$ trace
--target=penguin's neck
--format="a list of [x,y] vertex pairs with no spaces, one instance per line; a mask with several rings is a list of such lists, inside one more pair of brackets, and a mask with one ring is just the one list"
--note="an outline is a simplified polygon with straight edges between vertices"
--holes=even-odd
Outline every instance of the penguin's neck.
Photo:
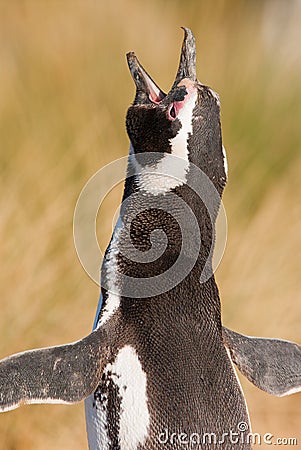
[[[175,161],[171,167],[170,161],[168,154],[160,160],[156,166],[139,168],[139,172],[132,176],[127,177],[124,190],[123,203],[121,210],[121,222],[129,226],[127,230],[131,229],[131,238],[133,245],[142,251],[148,250],[151,243],[151,233],[155,230],[162,230],[166,236],[168,243],[166,260],[176,256],[183,247],[183,233],[190,236],[188,245],[200,245],[197,261],[201,268],[206,265],[211,269],[215,235],[215,222],[218,210],[219,203],[213,215],[209,213],[207,207],[196,192],[188,186],[187,182],[189,175],[189,162],[184,160]],[[190,248],[188,248],[187,258],[190,254]],[[134,173],[130,169],[127,173]]]
[[[134,174],[135,190],[155,197],[169,193],[178,187],[187,183],[187,176],[189,169],[188,153],[184,146],[181,152],[179,148],[171,148],[171,153],[159,153],[158,160],[156,152],[152,152],[150,157],[146,154],[135,155],[132,146],[130,148],[129,170]],[[148,157],[151,161],[153,159],[157,159],[156,163],[152,161],[148,162]],[[178,151],[175,153],[175,149]]]

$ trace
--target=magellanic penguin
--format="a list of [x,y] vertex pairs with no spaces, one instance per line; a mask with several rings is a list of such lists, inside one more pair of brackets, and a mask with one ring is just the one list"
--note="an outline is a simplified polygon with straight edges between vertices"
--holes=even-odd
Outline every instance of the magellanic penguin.
[[[0,409],[7,411],[29,403],[74,403],[86,399],[87,430],[90,450],[145,450],[194,448],[201,449],[251,449],[248,437],[250,426],[245,399],[236,376],[232,361],[249,380],[264,391],[280,396],[299,391],[301,383],[301,347],[294,343],[282,340],[247,337],[222,327],[219,294],[212,270],[212,251],[215,234],[215,222],[227,178],[226,159],[222,143],[219,98],[213,90],[196,80],[195,39],[190,29],[184,29],[185,33],[177,76],[167,95],[154,83],[132,52],[127,55],[130,70],[136,85],[136,96],[127,113],[126,125],[131,144],[127,176],[120,216],[103,261],[101,298],[93,332],[80,341],[66,345],[24,352],[3,359],[0,363]],[[180,256],[181,264],[176,266]]]

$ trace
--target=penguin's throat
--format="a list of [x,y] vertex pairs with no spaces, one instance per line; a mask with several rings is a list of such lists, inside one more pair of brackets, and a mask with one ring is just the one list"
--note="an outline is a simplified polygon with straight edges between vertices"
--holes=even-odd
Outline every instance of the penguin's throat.
[[184,184],[187,182],[187,175],[189,168],[189,163],[188,159],[179,158],[167,153],[165,153],[159,161],[154,164],[140,165],[138,161],[136,161],[135,174],[135,179],[139,190],[155,196],[163,195]]
[[[172,102],[169,108],[169,116],[173,110],[175,116],[170,118],[173,120],[178,119],[181,125],[175,137],[169,139],[169,153],[154,148],[154,152],[140,153],[138,149],[134,149],[132,143],[130,149],[130,155],[132,156],[137,184],[140,189],[153,195],[158,195],[166,193],[186,183],[189,166],[189,139],[193,132],[193,116],[198,96],[197,89],[187,80],[183,80],[183,84],[188,92],[183,100]],[[188,82],[185,85],[184,81]]]

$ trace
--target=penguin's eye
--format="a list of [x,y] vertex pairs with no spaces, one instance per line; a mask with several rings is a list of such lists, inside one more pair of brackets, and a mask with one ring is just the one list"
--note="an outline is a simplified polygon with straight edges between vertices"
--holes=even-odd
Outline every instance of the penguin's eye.
[[168,118],[171,120],[175,120],[177,115],[177,112],[174,104],[172,104],[169,109],[168,112]]

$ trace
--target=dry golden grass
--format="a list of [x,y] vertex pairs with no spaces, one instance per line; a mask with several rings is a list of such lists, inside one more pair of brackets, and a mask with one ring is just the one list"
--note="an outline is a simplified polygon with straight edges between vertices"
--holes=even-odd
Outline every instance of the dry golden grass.
[[[300,340],[300,233],[301,217],[300,196],[301,144],[300,121],[301,117],[300,2],[253,1],[169,1],[139,2],[135,0],[110,2],[86,0],[18,1],[0,3],[0,127],[1,145],[0,248],[1,274],[0,357],[29,348],[48,346],[75,340],[90,332],[97,303],[98,287],[91,282],[78,262],[73,244],[72,219],[77,198],[84,184],[98,168],[116,158],[127,154],[128,143],[124,127],[125,112],[135,92],[123,57],[128,50],[135,50],[144,64],[165,90],[170,86],[177,66],[181,37],[179,25],[192,27],[197,39],[199,78],[219,92],[222,102],[222,123],[230,167],[230,181],[225,196],[229,225],[229,238],[225,256],[217,274],[223,302],[224,323],[244,333]],[[64,448],[87,449],[83,411],[83,406],[43,406],[26,407],[0,416],[0,450],[43,450]],[[269,432],[277,436],[300,436],[300,395],[275,400],[243,380],[254,431]],[[116,192],[99,219],[102,245],[108,240],[111,230],[111,214],[118,202]]]

